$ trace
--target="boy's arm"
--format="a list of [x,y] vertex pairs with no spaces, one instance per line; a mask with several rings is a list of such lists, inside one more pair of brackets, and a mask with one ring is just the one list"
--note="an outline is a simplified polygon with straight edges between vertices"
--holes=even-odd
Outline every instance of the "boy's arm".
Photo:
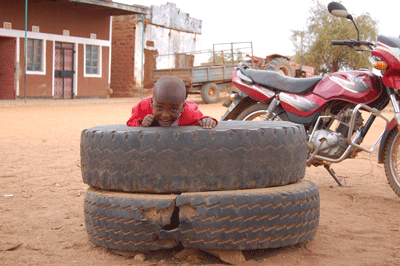
[[202,129],[210,129],[214,127],[218,124],[218,120],[217,122],[214,118],[208,117],[204,117],[199,120],[198,124],[204,128]]
[[216,125],[218,125],[218,121],[214,118],[210,116],[204,116],[202,112],[198,109],[198,105],[194,103],[194,104],[193,108],[196,115],[197,123],[197,125],[201,125],[200,122],[202,119],[207,118],[214,120],[216,123]]
[[150,105],[150,100],[145,99],[141,101],[138,104],[132,108],[132,111],[131,116],[127,122],[127,126],[134,127],[138,127],[142,126],[141,124],[144,118],[147,114],[152,114],[152,111]]
[[192,102],[186,101],[186,106],[183,114],[180,120],[179,126],[196,126],[200,125],[199,121],[204,118],[208,118],[213,119],[216,123],[217,126],[218,122],[215,118],[208,116],[204,116],[202,112],[198,109],[198,105],[197,104]]

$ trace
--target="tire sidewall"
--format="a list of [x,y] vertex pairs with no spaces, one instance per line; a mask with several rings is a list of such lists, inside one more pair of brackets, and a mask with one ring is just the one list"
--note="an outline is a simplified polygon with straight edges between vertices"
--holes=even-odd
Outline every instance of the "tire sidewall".
[[384,163],[386,176],[389,183],[389,184],[395,193],[396,195],[400,197],[400,183],[399,181],[393,173],[395,173],[397,169],[394,169],[393,158],[392,154],[395,147],[394,145],[396,141],[400,141],[400,140],[397,139],[400,138],[400,134],[398,130],[394,129],[390,134],[387,141],[386,141],[384,149]]

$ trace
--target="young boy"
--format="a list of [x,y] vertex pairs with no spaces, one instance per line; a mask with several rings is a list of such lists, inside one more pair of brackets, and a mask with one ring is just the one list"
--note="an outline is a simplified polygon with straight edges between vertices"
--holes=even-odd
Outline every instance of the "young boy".
[[161,126],[165,127],[172,126],[192,126],[199,125],[206,129],[214,128],[217,124],[217,120],[208,116],[204,116],[198,108],[197,104],[186,100],[186,90],[185,85],[181,79],[173,76],[163,76],[155,84],[153,95],[141,100],[137,105],[133,107],[131,117],[127,122],[127,126],[135,127],[140,126],[146,127],[151,126]]

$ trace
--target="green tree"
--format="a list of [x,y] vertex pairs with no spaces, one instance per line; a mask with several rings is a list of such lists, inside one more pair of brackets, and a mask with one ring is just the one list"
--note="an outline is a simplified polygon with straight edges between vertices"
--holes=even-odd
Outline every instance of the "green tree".
[[[292,31],[292,35],[291,39],[295,47],[295,61],[300,62],[303,55],[303,64],[314,67],[316,75],[336,72],[340,70],[367,68],[371,67],[370,52],[359,52],[345,46],[331,46],[331,40],[342,40],[357,39],[357,32],[353,24],[350,20],[335,17],[328,12],[326,7],[316,0],[316,6],[311,9],[310,14],[307,20],[307,25],[305,31]],[[356,23],[360,31],[360,40],[375,42],[378,31],[377,22],[371,18],[370,13],[366,13],[359,16],[353,16]]]
[[214,52],[216,53],[210,52],[210,54],[208,60],[208,64],[212,64],[211,65],[215,63],[217,65],[222,65],[225,60],[225,56],[220,52]]
[[208,60],[208,64],[213,64],[214,62],[214,56],[215,58],[215,64],[220,65],[224,64],[231,65],[232,63],[235,65],[239,63],[244,58],[243,53],[242,51],[238,50],[234,50],[232,55],[232,50],[224,50],[222,51],[217,51],[214,53],[211,52],[209,57]]

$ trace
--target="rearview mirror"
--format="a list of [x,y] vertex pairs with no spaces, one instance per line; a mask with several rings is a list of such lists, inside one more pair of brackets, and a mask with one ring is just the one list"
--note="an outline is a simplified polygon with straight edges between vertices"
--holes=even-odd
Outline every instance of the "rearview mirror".
[[348,12],[346,8],[340,3],[336,2],[332,2],[328,4],[328,11],[333,15],[337,17],[346,18],[351,20],[352,18],[352,17]]
[[341,3],[336,2],[332,2],[328,4],[328,11],[333,15],[337,17],[344,18],[348,19],[352,21],[357,31],[357,39],[359,42],[360,38],[360,35],[359,30],[351,14],[349,14],[347,10]]

